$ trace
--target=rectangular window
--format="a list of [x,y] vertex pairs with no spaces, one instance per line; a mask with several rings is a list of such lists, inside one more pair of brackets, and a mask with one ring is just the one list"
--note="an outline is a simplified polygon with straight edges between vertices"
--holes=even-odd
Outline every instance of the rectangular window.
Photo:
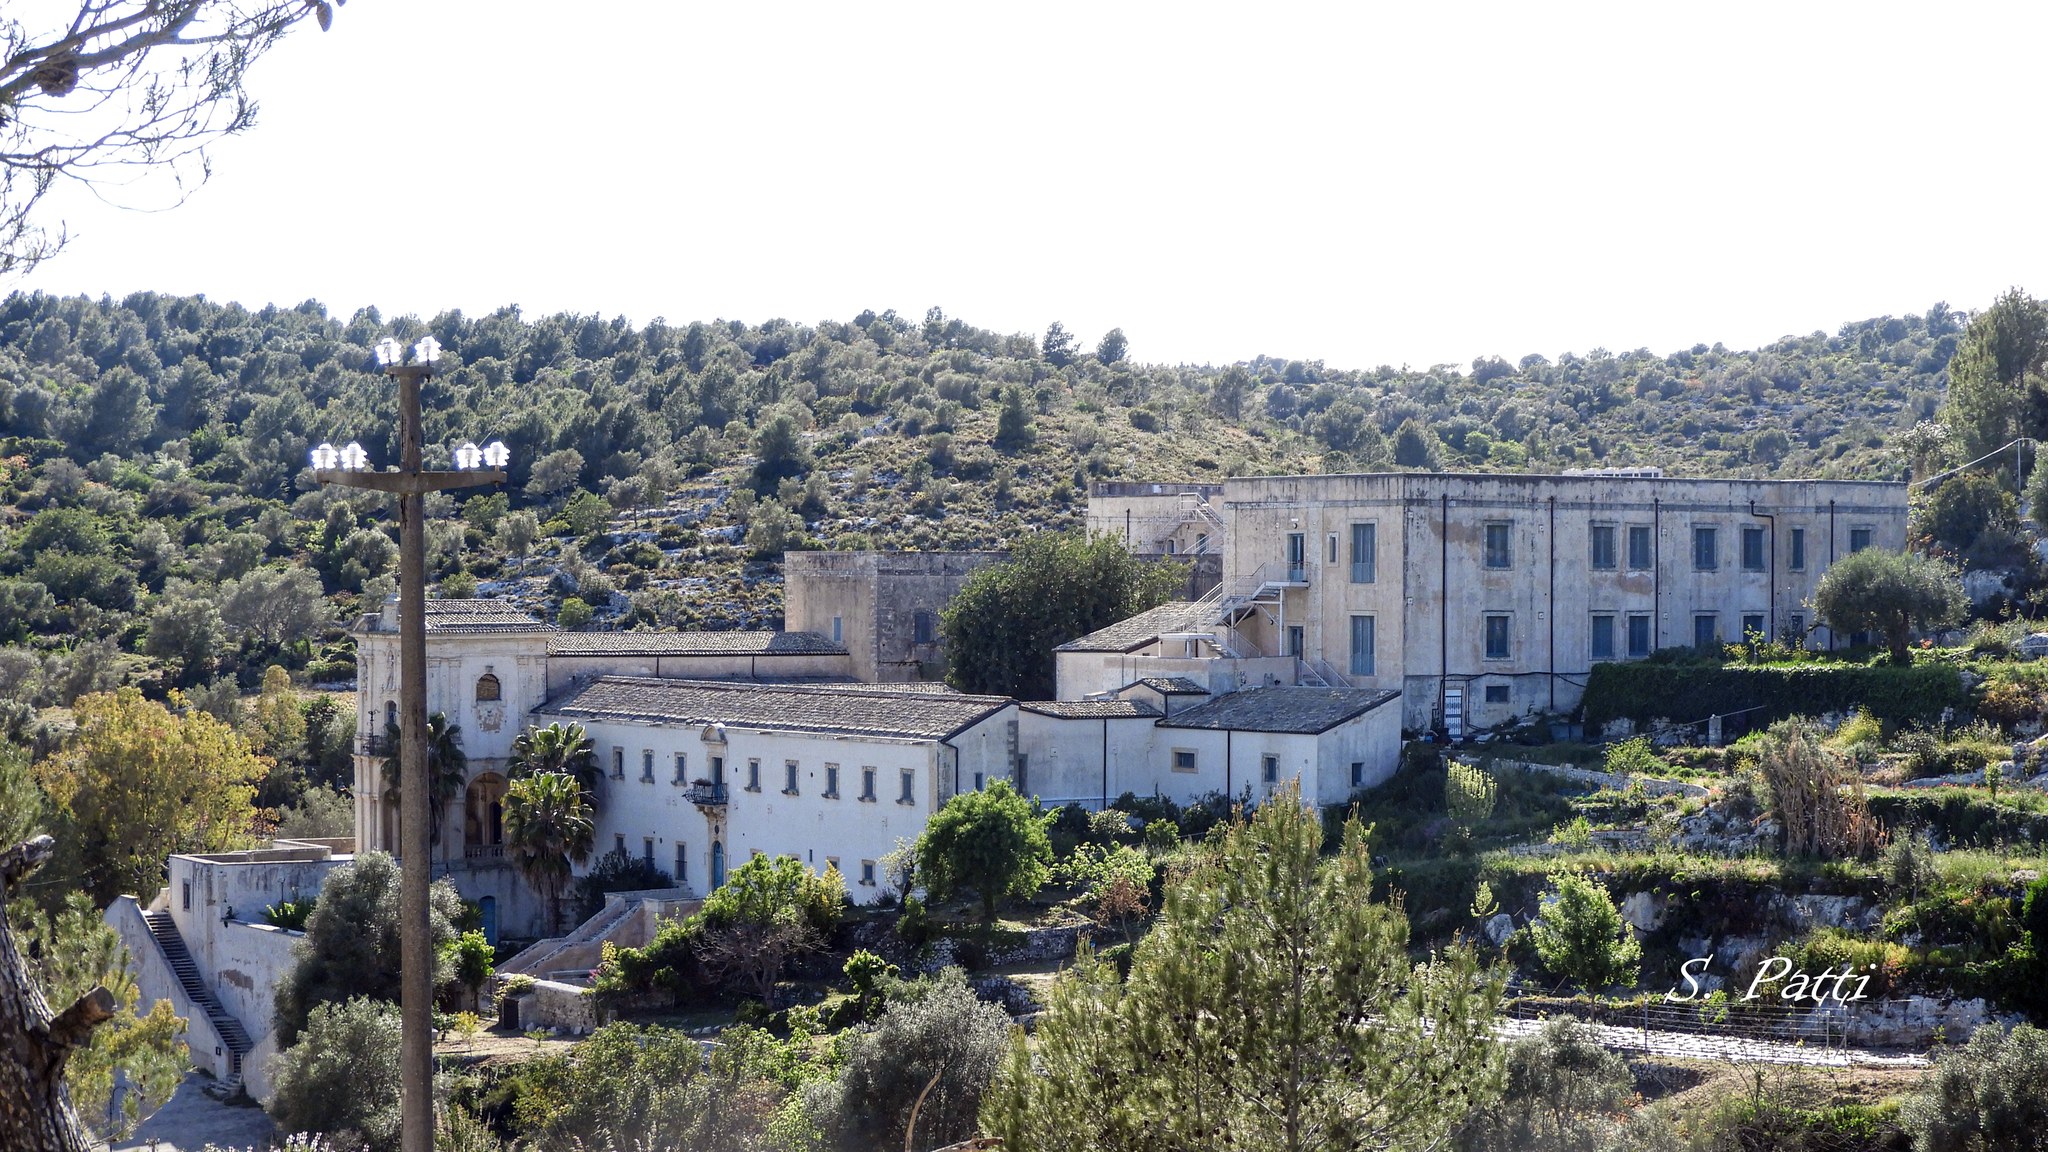
[[1696,570],[1715,570],[1718,566],[1718,528],[1707,526],[1694,527],[1694,566]]
[[615,780],[621,780],[625,777],[623,767],[624,761],[624,748],[615,746],[612,751],[612,763],[611,778]]
[[1503,684],[1486,685],[1484,692],[1485,701],[1490,704],[1502,704],[1509,703],[1511,699],[1511,686]]
[[1338,562],[1339,537],[1333,533],[1327,536],[1327,562],[1333,564]]
[[1795,644],[1803,645],[1806,638],[1805,620],[1802,614],[1792,614],[1789,618],[1787,632]]
[[904,805],[911,805],[916,803],[915,790],[915,780],[914,769],[901,769],[901,793],[897,802]]
[[1277,783],[1279,772],[1279,760],[1277,756],[1265,755],[1262,759],[1262,779],[1264,783],[1270,784]]
[[1487,615],[1484,622],[1485,657],[1489,659],[1508,659],[1510,655],[1510,617],[1506,615]]
[[622,857],[626,855],[626,839],[623,833],[615,834],[615,852]]
[[843,618],[839,616],[832,617],[831,638],[834,644],[843,644]]
[[1654,548],[1651,526],[1630,526],[1627,533],[1628,549],[1628,567],[1632,570],[1648,570],[1654,566]]
[[828,798],[839,798],[839,765],[831,763],[825,764],[826,784],[823,795]]
[[918,610],[913,617],[914,643],[924,645],[937,643],[937,616],[928,610]]
[[1353,583],[1376,583],[1376,523],[1355,523],[1350,526],[1350,578]]
[[828,856],[827,861],[828,871],[840,871],[838,856]]
[[1745,641],[1753,636],[1769,640],[1765,630],[1765,617],[1761,614],[1745,614],[1742,618],[1742,625]]
[[872,860],[862,860],[861,868],[860,884],[864,886],[876,886],[876,862]]
[[1305,631],[1302,626],[1290,625],[1287,629],[1287,645],[1286,654],[1291,657],[1299,658],[1303,655]]
[[654,866],[654,857],[655,841],[653,837],[643,838],[643,862],[650,871]]
[[1610,614],[1597,614],[1592,617],[1590,639],[1590,654],[1592,660],[1612,660],[1615,655],[1615,617]]
[[798,774],[799,766],[797,761],[788,759],[785,763],[785,786],[782,794],[794,796],[798,794]]
[[1195,772],[1197,768],[1196,751],[1189,749],[1173,749],[1172,754],[1172,770],[1176,772]]
[[1595,525],[1590,528],[1590,563],[1592,568],[1598,570],[1614,570],[1617,566],[1617,561],[1615,528],[1611,525]]
[[675,846],[674,867],[674,879],[679,885],[688,883],[688,864],[687,845],[682,842],[677,842]]
[[1696,614],[1694,618],[1694,647],[1703,649],[1715,647],[1720,643],[1718,620],[1718,616],[1714,614]]
[[189,911],[191,908],[191,884],[189,880],[181,881],[181,910]]
[[643,750],[641,782],[653,782],[654,778],[655,753],[651,750]]
[[724,761],[722,756],[712,756],[710,761],[712,783],[724,784]]
[[1766,543],[1764,529],[1760,527],[1744,527],[1741,534],[1741,564],[1745,571],[1764,571],[1766,567]]
[[1806,532],[1804,528],[1791,528],[1789,536],[1789,548],[1788,567],[1792,570],[1804,570],[1806,563]]
[[1868,528],[1851,528],[1849,550],[1852,554],[1870,547],[1872,543],[1872,530]]
[[1512,566],[1510,524],[1502,522],[1491,522],[1484,525],[1484,565],[1490,569],[1505,569]]
[[1628,655],[1632,658],[1648,657],[1652,650],[1651,616],[1644,614],[1629,615],[1627,622],[1628,634]]
[[862,790],[858,799],[865,802],[877,802],[876,787],[877,769],[872,766],[863,766],[861,770],[862,780]]
[[1299,583],[1306,581],[1305,562],[1305,533],[1289,533],[1286,539],[1286,552],[1288,575],[1288,582]]
[[984,790],[985,782],[983,772],[975,772],[973,775],[973,790],[978,792]]
[[1350,763],[1350,785],[1353,789],[1364,787],[1365,773],[1365,763],[1355,761]]
[[1355,615],[1350,618],[1350,674],[1360,676],[1373,676],[1375,672],[1375,617],[1367,615]]
[[682,784],[686,782],[687,768],[687,756],[683,753],[675,753],[674,758],[674,770],[673,783]]
[[1016,754],[1014,781],[1016,791],[1023,795],[1030,795],[1027,785],[1028,761],[1028,754],[1020,752]]
[[760,776],[760,760],[749,758],[747,766],[747,783],[744,790],[757,793],[761,791]]

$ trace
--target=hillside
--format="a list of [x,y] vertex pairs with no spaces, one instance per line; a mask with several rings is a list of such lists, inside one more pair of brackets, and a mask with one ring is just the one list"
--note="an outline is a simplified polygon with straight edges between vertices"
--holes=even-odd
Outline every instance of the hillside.
[[[1266,357],[1221,367],[1136,363],[1115,332],[1089,353],[1056,326],[1042,338],[982,331],[934,310],[920,323],[887,312],[805,326],[785,321],[631,325],[594,316],[382,318],[372,309],[342,322],[314,302],[262,309],[144,293],[119,301],[15,293],[0,306],[0,493],[9,530],[0,560],[1,694],[15,721],[119,679],[227,696],[226,676],[252,691],[264,664],[281,659],[307,680],[347,678],[351,660],[334,622],[389,591],[395,557],[391,521],[376,497],[313,489],[303,464],[313,443],[362,441],[374,463],[395,458],[391,391],[370,350],[387,333],[408,343],[431,331],[445,351],[425,396],[430,464],[466,440],[503,439],[514,453],[507,490],[429,506],[432,573],[448,594],[480,586],[551,612],[573,591],[566,624],[717,626],[770,625],[781,615],[776,559],[786,547],[979,548],[1078,523],[1088,480],[1419,467],[1515,471],[1648,463],[1691,474],[1899,476],[1905,466],[1886,439],[1935,412],[1965,317],[1938,305],[1928,315],[1868,320],[1742,353],[1704,344],[1660,358],[1646,351],[1479,360],[1470,368],[1352,370]],[[328,622],[324,646],[299,643],[295,626]]]

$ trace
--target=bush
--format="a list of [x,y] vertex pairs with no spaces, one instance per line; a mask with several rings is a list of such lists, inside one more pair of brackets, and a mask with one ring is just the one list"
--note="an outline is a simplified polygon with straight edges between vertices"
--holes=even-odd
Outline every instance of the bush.
[[1554,892],[1530,927],[1531,939],[1546,970],[1592,992],[1617,984],[1634,984],[1642,951],[1604,888],[1584,877],[1565,873],[1553,878]]
[[360,997],[338,1004],[322,1004],[311,1010],[299,1041],[276,1057],[272,1113],[284,1130],[360,1136],[372,1152],[387,1152],[398,1147],[400,1130],[400,1068],[401,1026],[396,1006]]
[[[974,1137],[982,1095],[1010,1047],[1011,1020],[1000,1008],[978,1001],[959,969],[947,969],[934,979],[903,985],[872,1033],[856,1038],[834,1092],[810,1096],[805,1101],[811,1118],[837,1146],[852,1148],[901,1148],[912,1107],[924,1092],[916,1132],[917,1147],[937,1147]],[[924,1093],[935,1074],[938,1083]]]
[[2039,1090],[2048,1080],[2048,1032],[2023,1024],[2007,1032],[1997,1025],[1980,1026],[1965,1046],[1939,1054],[1933,1073],[1907,1097],[1899,1112],[1904,1126],[1912,1134],[1917,1152],[1976,1152],[1983,1149],[2040,1148],[2042,1135],[2048,1132],[2048,1095]]
[[1496,1103],[1473,1114],[1455,1140],[1458,1152],[1523,1152],[1527,1150],[1571,1152],[1598,1147],[1616,1131],[1608,1116],[1622,1108],[1633,1094],[1633,1078],[1623,1057],[1600,1046],[1592,1030],[1578,1021],[1559,1019],[1550,1022],[1537,1034],[1515,1042],[1509,1047],[1504,1093]]
[[1483,767],[1454,760],[1447,765],[1445,784],[1446,810],[1454,821],[1466,830],[1491,816],[1498,797],[1498,784],[1493,775]]
[[1945,707],[1967,712],[1972,703],[1956,668],[1931,661],[1904,667],[1806,663],[1790,666],[1722,666],[1711,663],[1675,663],[1651,661],[1595,664],[1582,703],[1586,723],[1601,724],[1624,717],[1643,724],[1655,719],[1691,721],[1753,708],[1764,709],[1758,719],[1775,720],[1801,713],[1850,712],[1865,706],[1878,719],[1894,725],[1937,723]]
[[1808,721],[1793,719],[1775,723],[1758,746],[1759,770],[1769,797],[1770,808],[1782,829],[1787,854],[1831,859],[1841,857],[1868,858],[1880,847],[1883,833],[1864,798],[1861,776],[1857,769],[1823,744],[1818,731]]

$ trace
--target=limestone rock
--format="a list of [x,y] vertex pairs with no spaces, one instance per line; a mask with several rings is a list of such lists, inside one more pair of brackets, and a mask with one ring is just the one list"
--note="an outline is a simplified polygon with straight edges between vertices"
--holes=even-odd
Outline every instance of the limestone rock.
[[1662,925],[1666,911],[1665,902],[1653,893],[1640,891],[1631,894],[1620,904],[1619,912],[1623,919],[1640,933],[1646,934],[1654,931]]
[[1513,916],[1503,911],[1486,920],[1483,931],[1488,941],[1496,947],[1503,947],[1514,930]]

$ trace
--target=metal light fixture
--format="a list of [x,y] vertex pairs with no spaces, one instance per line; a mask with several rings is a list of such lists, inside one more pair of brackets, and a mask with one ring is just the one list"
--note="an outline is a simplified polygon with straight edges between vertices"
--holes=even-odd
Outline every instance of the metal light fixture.
[[332,444],[324,442],[311,450],[310,455],[311,466],[317,470],[331,470],[339,467],[339,454]]
[[352,441],[338,452],[338,466],[345,471],[362,471],[368,469],[368,460],[367,453],[359,443]]
[[413,347],[416,363],[431,364],[437,362],[441,349],[438,341],[429,333],[416,343]]
[[379,365],[387,368],[397,365],[400,361],[402,354],[400,346],[394,338],[387,336],[375,345],[375,355]]
[[509,450],[503,442],[494,440],[482,449],[482,460],[484,465],[493,469],[504,469],[509,463],[510,455]]
[[459,469],[472,470],[482,466],[483,452],[472,442],[466,442],[453,452],[454,465]]

